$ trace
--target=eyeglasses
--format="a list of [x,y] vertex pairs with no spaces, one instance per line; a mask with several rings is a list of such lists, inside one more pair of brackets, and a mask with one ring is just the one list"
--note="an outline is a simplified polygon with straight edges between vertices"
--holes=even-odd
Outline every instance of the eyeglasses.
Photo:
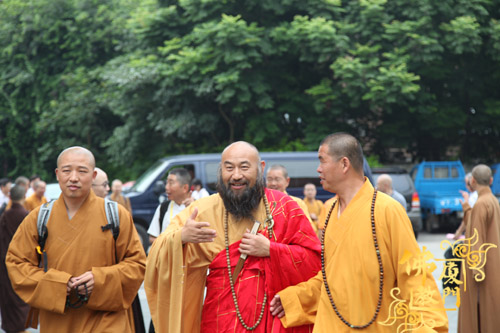
[[109,186],[109,182],[107,181],[106,181],[101,184],[92,184],[92,186],[101,186],[105,187],[105,188]]

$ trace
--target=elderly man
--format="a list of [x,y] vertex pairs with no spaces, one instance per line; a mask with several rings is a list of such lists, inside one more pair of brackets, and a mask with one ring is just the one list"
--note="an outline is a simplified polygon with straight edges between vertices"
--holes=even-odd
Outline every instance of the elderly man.
[[[386,194],[377,192],[363,173],[363,154],[359,142],[348,133],[336,133],[326,137],[321,143],[318,151],[319,163],[318,171],[323,189],[336,193],[334,204],[330,206],[322,236],[322,271],[308,281],[281,291],[271,301],[271,314],[279,316],[286,327],[314,323],[314,332],[347,332],[357,328],[365,328],[371,332],[395,332],[401,323],[408,330],[418,327],[412,319],[416,317],[435,331],[447,332],[447,318],[439,291],[430,271],[421,272],[419,268],[400,264],[410,254],[419,254],[420,250],[412,232],[411,224],[404,209]],[[401,313],[393,310],[394,295],[403,304],[410,304],[410,300],[423,294],[428,297],[419,298],[416,307],[408,307],[412,315],[411,319],[403,323]],[[389,317],[394,317],[394,322],[384,323]]]
[[[158,332],[241,332],[250,328],[257,332],[285,332],[278,318],[270,317],[268,303],[275,292],[287,286],[301,282],[315,274],[319,268],[319,243],[309,222],[294,200],[283,193],[265,188],[262,175],[265,165],[260,159],[258,151],[254,146],[246,142],[237,142],[228,146],[222,153],[217,186],[218,194],[197,200],[173,219],[167,229],[154,242],[149,253],[145,282],[145,288],[153,321]],[[293,332],[308,332],[312,326],[308,325],[288,331]],[[203,305],[204,286],[207,287],[205,301]]]
[[392,180],[391,176],[387,174],[382,174],[378,177],[376,186],[377,190],[387,194],[401,204],[406,211],[407,208],[407,204],[406,200],[402,194],[393,189]]
[[31,211],[38,207],[47,202],[47,200],[45,196],[44,196],[46,188],[46,183],[40,180],[35,182],[33,187],[34,189],[34,193],[30,196],[26,198],[24,206],[29,211]]
[[107,174],[101,169],[95,166],[96,176],[92,183],[92,189],[97,196],[103,198],[107,196],[110,190],[108,178]]
[[465,235],[466,239],[472,238],[470,251],[480,252],[486,244],[494,244],[484,254],[483,280],[476,270],[472,269],[468,266],[477,266],[478,262],[465,261],[465,273],[460,277],[466,288],[460,288],[461,305],[459,309],[459,319],[458,332],[463,333],[497,332],[500,325],[499,311],[500,307],[500,289],[497,284],[500,279],[500,207],[497,199],[492,193],[490,186],[492,179],[492,172],[488,166],[481,164],[473,168],[470,182],[471,188],[478,192],[478,198],[470,212],[470,218],[465,221],[466,227]]
[[[37,227],[38,208],[31,212],[18,229],[10,245],[6,258],[6,262],[12,284],[18,295],[35,309],[35,316],[39,315],[41,332],[133,332],[127,312],[142,282],[145,268],[145,254],[129,213],[122,207],[118,205],[119,225],[119,233],[115,239],[112,229],[108,225],[103,199],[95,195],[91,188],[96,176],[94,157],[90,151],[81,147],[70,147],[61,152],[57,160],[56,176],[63,194],[54,203],[47,223],[48,235],[41,257],[37,255],[39,235]],[[33,327],[37,327],[37,316],[28,321]]]
[[123,184],[121,180],[117,179],[116,179],[112,181],[112,186],[111,188],[112,192],[110,196],[110,199],[117,202],[123,206],[132,214],[132,209],[131,205],[130,200],[128,197],[124,197],[122,194],[122,190]]
[[[266,178],[266,182],[267,188],[279,191],[287,194],[286,190],[289,186],[290,180],[287,169],[283,165],[275,164],[270,167],[267,172]],[[317,224],[313,222],[310,216],[306,203],[301,199],[297,197],[289,195],[291,198],[297,202],[298,206],[302,209],[306,216],[309,220],[316,233],[317,229]]]

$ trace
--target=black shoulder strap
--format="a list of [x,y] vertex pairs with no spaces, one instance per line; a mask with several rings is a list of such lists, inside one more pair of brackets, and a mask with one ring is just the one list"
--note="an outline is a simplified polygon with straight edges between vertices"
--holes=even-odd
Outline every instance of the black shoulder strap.
[[101,227],[103,231],[104,231],[111,228],[113,232],[113,236],[116,241],[120,231],[120,224],[118,208],[118,203],[109,199],[108,197],[105,197],[105,209],[107,221],[108,225]]
[[161,233],[163,220],[165,215],[168,210],[169,205],[171,201],[169,200],[165,200],[160,206],[159,226],[159,233]]
[[[39,246],[37,248],[37,252],[41,257],[43,254],[43,259],[44,271],[47,272],[47,256],[44,250],[45,243],[48,236],[48,232],[47,225],[55,200],[51,200],[51,201],[43,204],[40,208],[37,218],[37,222],[38,242]],[[40,263],[42,261],[40,256]]]

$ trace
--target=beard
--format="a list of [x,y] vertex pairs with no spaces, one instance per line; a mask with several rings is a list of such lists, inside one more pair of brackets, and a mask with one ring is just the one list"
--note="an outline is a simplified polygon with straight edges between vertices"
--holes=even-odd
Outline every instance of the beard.
[[234,183],[231,181],[226,185],[222,179],[222,173],[220,169],[219,170],[217,185],[217,190],[223,201],[225,207],[228,212],[235,216],[237,220],[241,220],[243,218],[249,218],[253,219],[253,215],[252,213],[259,204],[264,193],[264,180],[259,169],[255,185],[251,188],[248,184],[248,181],[245,181],[246,188],[241,193],[237,194],[229,187]]

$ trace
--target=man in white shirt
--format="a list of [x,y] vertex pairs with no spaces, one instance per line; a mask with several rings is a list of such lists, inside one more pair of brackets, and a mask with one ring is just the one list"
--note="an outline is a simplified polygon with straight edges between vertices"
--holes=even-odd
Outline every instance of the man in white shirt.
[[149,227],[148,232],[151,245],[155,239],[164,231],[174,217],[192,202],[194,201],[191,197],[190,187],[191,177],[188,171],[183,168],[177,168],[169,172],[166,184],[166,190],[168,197],[168,199],[158,206]]
[[0,207],[3,205],[8,203],[9,201],[9,193],[11,185],[11,183],[9,179],[7,178],[3,178],[1,179],[0,180]]
[[200,180],[196,178],[192,180],[192,183],[193,190],[191,196],[194,200],[202,199],[201,198],[210,196],[209,192],[204,188],[203,187],[201,180]]

